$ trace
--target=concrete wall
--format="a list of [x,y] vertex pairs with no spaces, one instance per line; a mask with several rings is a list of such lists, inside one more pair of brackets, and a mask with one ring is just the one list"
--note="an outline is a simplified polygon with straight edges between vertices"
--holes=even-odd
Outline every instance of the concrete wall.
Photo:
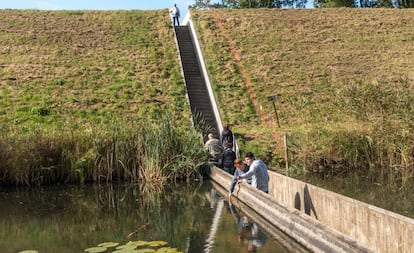
[[[283,232],[266,219],[258,214],[256,211],[242,202],[233,197],[231,202],[233,207],[237,208],[239,210],[251,220],[260,227],[262,231],[263,231],[267,234],[269,238],[276,240],[278,244],[282,245],[286,250],[287,252],[302,253],[311,253],[308,249],[285,233]],[[213,181],[212,185],[215,191],[219,194],[223,196],[228,196],[228,190],[224,188],[220,185]]]
[[276,200],[289,207],[298,209],[325,224],[345,234],[378,252],[389,253],[414,253],[414,220],[374,206],[349,198],[315,186],[282,175],[274,172],[270,172],[270,183],[269,194]]
[[[251,208],[259,215],[265,219],[274,226],[297,242],[304,246],[308,251],[313,252],[345,253],[354,252],[359,252],[363,253],[374,252],[366,246],[339,232],[298,210],[286,206],[269,197],[269,195],[259,191],[246,183],[241,183],[236,186],[231,202],[235,201],[235,198]],[[227,190],[231,180],[231,175],[220,169],[213,167],[210,176],[212,180]]]

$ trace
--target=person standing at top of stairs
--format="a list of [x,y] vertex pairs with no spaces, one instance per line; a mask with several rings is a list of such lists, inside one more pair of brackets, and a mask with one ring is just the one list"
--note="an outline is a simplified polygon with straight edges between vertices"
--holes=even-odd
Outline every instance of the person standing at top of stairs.
[[173,19],[173,25],[175,26],[177,22],[178,27],[180,25],[179,20],[180,15],[180,11],[176,4],[174,4],[174,5],[170,10],[171,15]]

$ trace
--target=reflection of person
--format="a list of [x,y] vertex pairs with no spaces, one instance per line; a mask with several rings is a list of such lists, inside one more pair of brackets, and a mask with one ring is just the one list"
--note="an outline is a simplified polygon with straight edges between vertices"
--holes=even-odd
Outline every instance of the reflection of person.
[[223,156],[224,149],[222,145],[218,139],[214,138],[213,134],[211,132],[208,136],[208,140],[205,144],[204,146],[205,150],[209,155],[209,159],[215,163],[217,164],[221,164],[221,160]]
[[206,198],[210,204],[210,208],[213,209],[217,203],[217,193],[215,189],[213,188],[212,187],[210,191],[205,193],[206,197]]
[[248,251],[251,252],[255,252],[257,248],[258,248],[262,247],[265,243],[267,239],[267,236],[260,230],[259,229],[256,223],[251,223],[251,237],[247,239],[249,239],[247,246]]
[[171,15],[173,19],[173,24],[175,27],[176,21],[178,26],[180,25],[179,23],[180,11],[176,4],[174,4],[174,5],[170,10]]
[[245,161],[249,166],[249,168],[248,172],[242,174],[237,177],[238,180],[241,179],[252,177],[252,186],[253,186],[262,191],[266,193],[268,193],[269,176],[268,174],[267,167],[262,160],[258,159],[255,159],[253,153],[249,152],[248,151],[245,155]]
[[248,217],[244,215],[240,217],[230,204],[229,205],[229,209],[234,220],[238,227],[238,240],[246,245],[248,252],[255,252],[256,250],[264,245],[267,239],[267,235],[261,231],[258,227],[256,223],[250,221]]

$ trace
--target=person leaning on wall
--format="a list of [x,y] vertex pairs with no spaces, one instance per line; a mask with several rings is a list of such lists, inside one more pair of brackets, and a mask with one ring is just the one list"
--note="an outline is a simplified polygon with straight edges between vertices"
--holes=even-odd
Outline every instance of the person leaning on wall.
[[[244,163],[241,159],[238,158],[234,160],[234,165],[236,169],[235,170],[228,190],[229,194],[229,204],[231,204],[231,195],[232,195],[235,188],[236,184],[238,181],[238,177],[249,170],[249,169],[248,165]],[[247,183],[251,184],[251,178],[248,178],[246,179]]]
[[270,192],[269,191],[269,177],[267,167],[263,161],[259,159],[255,159],[254,154],[248,151],[245,155],[245,161],[248,166],[249,166],[249,170],[245,173],[242,174],[237,177],[238,180],[246,178],[252,177],[252,186],[266,193]]

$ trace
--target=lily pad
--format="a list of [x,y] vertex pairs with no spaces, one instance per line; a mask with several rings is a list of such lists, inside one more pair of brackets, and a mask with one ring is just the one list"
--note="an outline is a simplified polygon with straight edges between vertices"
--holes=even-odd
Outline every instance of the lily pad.
[[144,246],[149,244],[150,243],[146,241],[142,241],[138,240],[140,241],[131,241],[126,244],[129,245],[134,245],[138,247],[140,246]]
[[134,253],[138,252],[134,249],[130,249],[126,248],[125,249],[121,249],[113,251],[112,253]]
[[136,253],[152,253],[156,252],[156,250],[148,248],[143,248],[145,249],[140,249],[136,250]]
[[148,243],[149,246],[154,247],[164,246],[168,244],[167,242],[163,241],[152,241]]
[[92,247],[84,250],[87,252],[92,253],[97,253],[104,252],[108,249],[104,247]]
[[101,243],[96,246],[101,247],[110,248],[115,247],[119,245],[119,243],[115,242],[103,242],[105,243]]
[[163,248],[159,248],[156,252],[157,253],[183,253],[176,248],[166,247],[161,247]]
[[115,248],[118,250],[122,250],[125,249],[130,250],[134,250],[137,246],[133,244],[124,244],[126,245],[122,245]]

